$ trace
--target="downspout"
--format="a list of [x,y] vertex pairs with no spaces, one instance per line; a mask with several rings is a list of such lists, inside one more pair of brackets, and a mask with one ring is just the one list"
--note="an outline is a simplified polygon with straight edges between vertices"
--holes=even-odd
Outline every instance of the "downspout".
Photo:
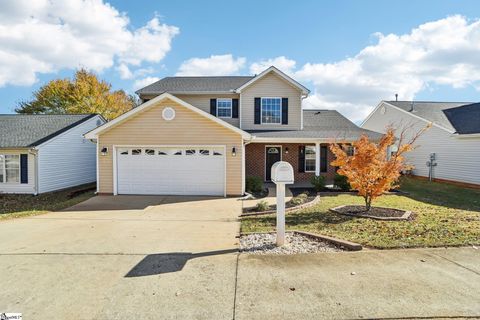
[[29,154],[31,154],[34,158],[34,195],[37,196],[39,192],[39,178],[38,167],[39,169],[38,160],[38,149],[34,148],[33,148],[29,150]]

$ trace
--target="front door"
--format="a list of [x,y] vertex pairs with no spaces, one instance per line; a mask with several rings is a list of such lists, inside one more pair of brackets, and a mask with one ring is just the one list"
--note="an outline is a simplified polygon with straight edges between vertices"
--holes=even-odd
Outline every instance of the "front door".
[[265,180],[267,181],[271,181],[271,168],[273,164],[279,161],[281,161],[281,147],[277,147],[267,146],[265,150],[266,154],[266,164],[265,168],[266,168],[265,176]]

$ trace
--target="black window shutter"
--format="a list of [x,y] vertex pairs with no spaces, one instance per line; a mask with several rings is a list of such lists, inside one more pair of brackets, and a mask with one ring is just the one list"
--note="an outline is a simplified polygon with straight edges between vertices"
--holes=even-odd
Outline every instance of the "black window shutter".
[[323,172],[327,172],[327,150],[328,152],[327,146],[321,146],[320,149],[320,171]]
[[217,100],[215,99],[210,99],[210,113],[215,116],[217,116]]
[[20,173],[21,183],[23,184],[27,184],[28,182],[28,154],[21,154],[20,157]]
[[232,118],[238,118],[239,110],[239,99],[232,99]]
[[260,118],[261,120],[261,98],[256,97],[255,99],[254,97],[254,124],[259,124],[261,123]]
[[299,146],[299,150],[298,157],[299,155],[298,166],[298,172],[305,172],[305,146]]
[[282,98],[282,123],[283,125],[287,125],[288,123],[288,98]]

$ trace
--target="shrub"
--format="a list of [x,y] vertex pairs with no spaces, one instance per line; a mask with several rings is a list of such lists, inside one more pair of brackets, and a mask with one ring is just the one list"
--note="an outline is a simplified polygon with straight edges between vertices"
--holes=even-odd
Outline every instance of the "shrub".
[[348,191],[352,188],[351,187],[346,176],[342,175],[341,175],[337,173],[334,178],[334,185],[343,191]]
[[326,185],[325,178],[324,176],[313,176],[310,181],[314,188],[317,192],[324,190]]
[[268,202],[264,200],[262,200],[258,202],[256,206],[256,211],[259,212],[268,210],[269,208]]
[[246,178],[246,191],[250,193],[260,193],[263,189],[263,182],[261,178],[256,176],[251,176]]
[[300,205],[306,202],[307,198],[308,198],[308,194],[306,193],[302,193],[297,196],[292,198],[290,201],[291,204],[295,206]]

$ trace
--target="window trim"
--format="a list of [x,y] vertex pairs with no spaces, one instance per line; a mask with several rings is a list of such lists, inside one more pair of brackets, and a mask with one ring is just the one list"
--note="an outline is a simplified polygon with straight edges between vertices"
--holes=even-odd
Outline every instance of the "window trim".
[[[268,125],[274,125],[274,126],[278,125],[282,125],[282,97],[260,97],[260,124],[263,125],[263,124]],[[279,122],[277,123],[267,123],[263,122],[263,100],[266,99],[276,99],[280,101],[280,113]]]
[[[21,165],[20,154],[1,154],[3,157],[3,167],[2,171],[3,177],[3,181],[0,182],[0,184],[20,184],[21,182]],[[7,180],[7,176],[6,171],[7,173],[6,162],[6,156],[16,156],[18,159],[18,181],[14,182],[8,182]]]
[[[218,118],[231,119],[233,114],[233,99],[231,98],[217,98],[216,101],[216,115]],[[224,102],[229,101],[230,103],[230,116],[219,116],[219,103],[220,101]],[[221,109],[225,109],[227,108],[223,108]]]
[[[305,145],[305,155],[304,168],[304,172],[308,173],[315,172],[316,172],[316,146],[309,145]],[[312,170],[307,170],[307,160],[313,160],[315,164],[314,169]],[[313,159],[309,158],[307,158],[307,148],[312,148],[313,150]]]

